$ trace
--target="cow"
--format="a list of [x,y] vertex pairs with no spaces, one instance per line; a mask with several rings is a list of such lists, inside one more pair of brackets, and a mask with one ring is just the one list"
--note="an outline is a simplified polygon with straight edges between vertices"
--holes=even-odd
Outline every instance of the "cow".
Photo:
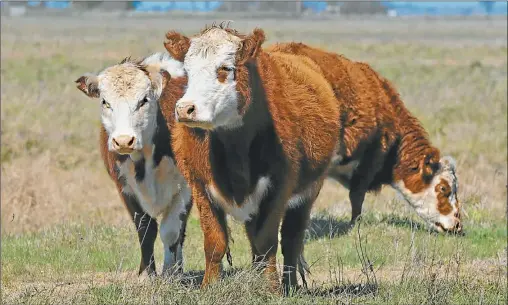
[[167,32],[165,46],[172,57],[183,61],[188,80],[188,86],[183,97],[176,103],[175,114],[177,122],[173,131],[175,135],[174,150],[183,173],[192,188],[193,200],[199,211],[203,234],[206,266],[202,287],[206,287],[220,276],[220,263],[228,246],[228,235],[225,216],[229,215],[243,223],[251,247],[253,265],[262,267],[273,288],[278,291],[280,284],[276,268],[279,227],[281,238],[281,249],[284,257],[283,292],[287,293],[297,287],[296,268],[300,273],[305,286],[303,251],[303,237],[309,221],[311,207],[321,189],[339,137],[339,108],[331,87],[316,64],[304,56],[264,52],[262,47],[265,37],[263,30],[257,29],[247,36],[227,27],[214,25],[190,38],[176,32]]
[[451,156],[440,157],[440,150],[432,145],[426,132],[417,118],[412,115],[404,105],[398,93],[391,83],[376,72],[366,63],[352,61],[340,55],[299,43],[292,42],[276,44],[269,51],[306,56],[321,67],[323,74],[331,85],[340,106],[340,130],[336,152],[327,175],[336,180],[349,189],[349,196],[352,209],[351,226],[360,216],[365,195],[368,191],[378,192],[383,185],[390,185],[401,194],[418,215],[426,221],[432,229],[442,232],[462,233],[461,214],[461,207],[457,197],[458,185],[455,161]]
[[125,59],[118,64],[108,67],[96,75],[87,73],[76,80],[77,88],[91,98],[100,100],[101,114],[100,141],[100,152],[109,175],[116,185],[117,190],[136,227],[141,250],[141,260],[138,275],[145,270],[151,276],[156,275],[154,256],[154,245],[158,230],[156,217],[161,216],[160,235],[164,248],[163,274],[178,273],[183,270],[183,246],[187,219],[192,202],[190,189],[182,174],[177,168],[171,143],[173,139],[171,131],[174,121],[174,106],[178,98],[182,96],[186,80],[182,63],[174,59],[166,52],[152,54],[140,60]]

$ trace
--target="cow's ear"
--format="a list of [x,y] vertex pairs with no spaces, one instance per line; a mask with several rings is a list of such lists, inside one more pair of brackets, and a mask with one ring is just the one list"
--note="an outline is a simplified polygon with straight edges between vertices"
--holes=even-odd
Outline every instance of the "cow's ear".
[[164,45],[169,54],[175,59],[181,62],[183,62],[186,54],[190,46],[190,39],[183,35],[174,31],[169,31],[166,35],[166,42],[164,42]]
[[237,65],[241,65],[246,63],[249,59],[254,58],[258,55],[260,50],[261,50],[261,46],[265,40],[265,35],[263,29],[255,28],[253,33],[248,36],[242,41],[237,53],[236,57]]
[[75,81],[76,85],[77,88],[81,91],[88,96],[92,98],[98,98],[100,94],[99,92],[98,83],[98,79],[96,75],[88,73],[86,73]]
[[170,81],[171,77],[170,73],[167,70],[163,69],[158,65],[146,65],[143,70],[149,78],[151,82],[152,91],[156,99],[160,97],[167,83]]

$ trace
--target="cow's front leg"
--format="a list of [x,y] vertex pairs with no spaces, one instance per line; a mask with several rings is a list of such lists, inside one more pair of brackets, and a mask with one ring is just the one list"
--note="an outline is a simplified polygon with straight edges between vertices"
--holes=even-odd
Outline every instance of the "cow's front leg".
[[204,187],[199,187],[193,190],[193,196],[196,205],[199,211],[201,227],[204,235],[204,242],[205,262],[206,264],[204,277],[201,287],[203,288],[219,278],[222,267],[222,260],[228,248],[228,233],[225,215],[224,211],[212,204],[209,200],[205,192]]
[[138,273],[139,274],[146,270],[149,276],[156,275],[156,271],[154,257],[154,246],[158,231],[158,225],[156,219],[151,217],[143,211],[137,199],[134,195],[126,194],[122,192],[122,185],[117,184],[118,191],[121,196],[126,207],[135,225],[141,250],[141,260]]

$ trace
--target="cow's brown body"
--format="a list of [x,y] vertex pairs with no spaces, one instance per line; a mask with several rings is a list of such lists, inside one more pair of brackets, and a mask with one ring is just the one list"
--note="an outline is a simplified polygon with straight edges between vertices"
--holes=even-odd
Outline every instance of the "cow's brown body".
[[[429,187],[433,177],[439,167],[440,151],[430,143],[426,132],[417,119],[406,109],[397,92],[389,82],[378,74],[367,64],[351,61],[340,55],[313,48],[301,43],[285,43],[272,46],[270,51],[301,55],[308,57],[321,67],[322,72],[332,87],[340,108],[340,129],[336,155],[330,168],[328,175],[337,180],[349,189],[352,208],[352,223],[360,215],[365,193],[369,191],[378,191],[384,185],[390,185],[402,181],[406,189],[415,195]],[[440,211],[451,210],[451,204],[444,199],[440,205]]]
[[[334,151],[339,129],[339,109],[332,90],[316,65],[306,57],[276,53],[267,53],[258,48],[256,55],[236,67],[235,77],[240,98],[239,112],[243,118],[243,126],[233,129],[217,129],[209,131],[177,124],[173,131],[175,135],[174,151],[182,171],[192,188],[192,196],[200,212],[201,226],[203,230],[206,261],[206,268],[203,286],[218,277],[220,262],[228,247],[225,215],[227,210],[242,209],[242,202],[256,191],[257,183],[265,178],[269,178],[269,186],[259,205],[259,210],[244,224],[251,246],[254,261],[262,261],[267,264],[265,271],[276,282],[275,255],[277,251],[279,227],[281,223],[281,244],[284,257],[284,287],[296,284],[295,268],[303,249],[303,238],[308,222],[311,207],[320,190]],[[258,30],[248,43],[259,46],[264,39]],[[171,47],[167,45],[167,49],[175,59],[179,57]],[[172,33],[170,39],[179,40],[178,34]]]

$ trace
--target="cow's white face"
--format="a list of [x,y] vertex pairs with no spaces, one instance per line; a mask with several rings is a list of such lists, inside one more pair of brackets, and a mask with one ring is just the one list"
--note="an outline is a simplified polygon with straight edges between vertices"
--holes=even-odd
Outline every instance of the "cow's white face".
[[160,89],[152,90],[151,81],[147,75],[141,70],[134,66],[124,65],[109,68],[104,71],[98,77],[98,88],[100,93],[101,105],[101,117],[103,125],[109,136],[108,144],[109,150],[117,152],[121,154],[129,154],[142,148],[151,142],[156,127],[157,101],[160,96]]
[[177,102],[175,112],[177,120],[191,127],[198,127],[206,129],[213,129],[219,127],[233,128],[240,125],[242,120],[238,107],[238,93],[236,88],[235,71],[235,56],[241,42],[239,37],[232,35],[221,29],[213,29],[202,35],[190,40],[190,46],[185,57],[184,66],[188,76],[188,85],[185,95]]
[[139,151],[146,145],[151,144],[157,125],[158,101],[167,80],[171,77],[161,64],[154,64],[154,58],[158,58],[162,61],[168,61],[173,59],[161,54],[154,54],[140,63],[126,61],[105,69],[97,75],[86,74],[76,81],[79,89],[89,96],[100,99],[101,115],[101,121],[108,134],[108,150],[123,154],[129,154]]
[[404,197],[415,210],[418,215],[428,222],[431,227],[440,232],[462,232],[461,215],[461,208],[457,197],[458,187],[458,182],[455,170],[455,160],[451,157],[447,156],[442,158],[439,162],[440,168],[433,177],[430,184],[420,192],[416,193],[411,192],[404,184],[403,180],[396,182],[393,186],[401,192]]

